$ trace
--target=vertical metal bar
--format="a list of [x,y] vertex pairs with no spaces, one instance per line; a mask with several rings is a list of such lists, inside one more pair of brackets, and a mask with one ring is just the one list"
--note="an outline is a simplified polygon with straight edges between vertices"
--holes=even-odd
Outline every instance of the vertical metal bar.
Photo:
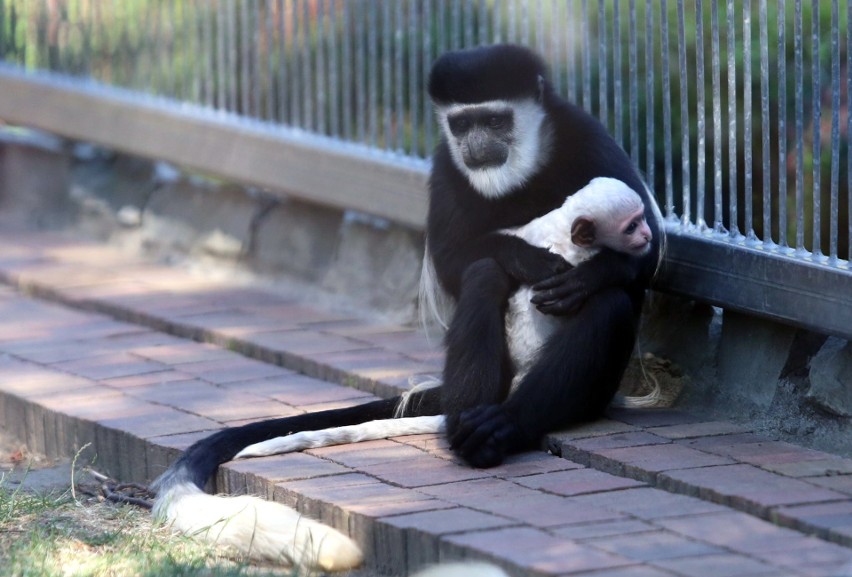
[[308,130],[315,130],[315,89],[313,79],[314,65],[312,57],[311,42],[312,31],[311,12],[311,2],[303,2],[302,23],[300,28],[301,34],[300,38],[302,67],[301,81],[303,104],[303,115],[302,126]]
[[[752,84],[752,47],[751,0],[743,0],[743,116],[744,184],[744,204],[743,208],[744,216],[744,223],[743,232],[749,239],[754,240],[753,190],[753,165]],[[732,227],[737,223],[732,222]]]
[[[848,233],[847,244],[847,265],[852,265],[852,146],[847,146],[847,223]],[[847,96],[846,107],[847,111],[852,110],[852,2],[847,2],[847,9]],[[852,139],[852,114],[847,114],[847,139]]]
[[381,61],[381,72],[382,94],[380,104],[376,104],[382,108],[383,139],[382,148],[391,149],[393,137],[392,132],[392,67],[393,61],[391,36],[394,30],[390,22],[390,3],[384,2],[382,6],[382,19],[381,26],[376,26],[382,30],[381,53],[374,65],[378,73],[379,65]]
[[[11,48],[7,45],[8,43],[6,35],[6,13],[7,9],[6,4],[6,0],[0,0],[0,54],[4,60],[12,63],[14,54]],[[100,31],[104,31],[102,27]]]
[[215,0],[216,26],[216,57],[217,61],[216,70],[217,102],[217,108],[224,111],[227,107],[227,96],[228,76],[226,66],[225,48],[226,46],[226,20],[225,11],[222,5],[222,0]]
[[621,147],[625,147],[625,143],[623,129],[623,120],[624,116],[623,103],[623,88],[622,41],[619,2],[615,0],[612,4],[613,44],[613,85],[614,99],[613,103],[614,107],[614,137]]
[[287,84],[289,77],[287,70],[288,62],[288,57],[286,49],[286,39],[288,35],[286,24],[286,0],[275,0],[275,4],[278,16],[276,24],[278,29],[277,46],[278,59],[277,68],[277,122],[284,124],[288,123]]
[[260,97],[262,107],[259,111],[259,116],[266,121],[273,121],[274,99],[274,52],[273,48],[274,28],[270,0],[258,0],[258,15],[257,24],[260,37],[260,53],[261,57],[258,63],[259,68],[257,72],[262,89]]
[[408,73],[409,87],[408,91],[410,123],[412,127],[411,138],[412,144],[408,153],[424,158],[428,153],[419,144],[419,135],[423,134],[428,117],[421,122],[419,97],[421,92],[418,83],[421,73],[418,65],[419,61],[418,38],[420,23],[417,1],[411,0],[408,5],[409,17],[409,29],[408,33],[409,51],[409,66]]
[[582,16],[582,43],[581,54],[583,63],[582,68],[582,101],[584,109],[591,114],[593,112],[591,90],[591,44],[590,31],[591,27],[588,6],[588,0],[582,0],[581,4]]
[[[183,32],[185,36],[184,42],[186,49],[189,54],[198,54],[198,48],[196,44],[197,37],[193,28],[194,21],[191,15],[191,6],[184,6],[182,15],[183,17]],[[200,93],[200,86],[198,70],[199,60],[194,58],[187,68],[187,74],[189,74],[188,85],[188,89],[183,98],[198,103]],[[136,59],[132,73],[135,90],[144,90],[144,84],[148,79],[139,76],[144,68],[145,64],[145,59]],[[143,29],[147,30],[149,25],[148,21],[148,12],[146,11],[144,15],[145,20],[142,25]]]
[[450,48],[453,50],[458,50],[461,46],[462,29],[461,26],[461,7],[460,0],[451,0],[450,13]]
[[543,0],[537,0],[536,5],[535,23],[536,25],[536,39],[539,53],[544,54],[546,49],[545,43],[544,24]]
[[499,43],[503,41],[503,9],[505,3],[501,2],[492,5],[492,16],[493,20],[492,27],[492,41],[495,43]]
[[290,72],[290,83],[291,125],[295,127],[303,127],[303,96],[302,92],[304,63],[301,54],[301,37],[304,24],[302,16],[302,5],[307,0],[292,0],[291,9],[290,59],[291,63]]
[[[422,35],[422,50],[423,60],[421,69],[422,79],[422,85],[426,88],[428,81],[428,75],[431,69],[433,58],[432,36],[429,32],[431,23],[432,7],[431,9],[432,0],[422,0],[423,15],[421,21],[424,32]],[[424,141],[425,139],[425,152],[427,155],[431,152],[435,145],[434,130],[435,123],[433,117],[430,99],[425,97],[423,99],[423,124],[425,128]]]
[[368,103],[370,118],[368,143],[372,146],[377,146],[379,126],[379,91],[378,87],[379,79],[379,67],[378,14],[378,5],[371,1],[368,5],[368,22],[367,31],[368,53],[367,63],[368,81]]
[[521,40],[523,44],[529,46],[530,44],[530,28],[528,2],[521,2],[521,16],[520,20],[521,34]]
[[804,80],[803,73],[803,57],[802,53],[803,29],[802,0],[795,0],[794,7],[794,68],[795,90],[795,144],[797,153],[796,158],[796,183],[795,187],[796,217],[796,253],[801,255],[805,252],[804,243],[804,141],[803,134],[804,130],[803,87]]
[[509,43],[517,43],[517,25],[516,4],[516,0],[506,0],[505,3],[507,7],[507,39]]
[[404,47],[403,2],[399,1],[395,3],[394,18],[394,34],[395,38],[394,59],[395,67],[394,72],[395,102],[393,123],[396,136],[396,142],[394,147],[398,152],[402,153],[404,144],[404,127],[406,122],[404,105],[405,81],[403,70],[403,63],[405,54]]
[[250,37],[251,45],[251,83],[249,90],[252,96],[252,117],[259,118],[262,116],[261,100],[262,89],[264,82],[261,77],[261,47],[260,0],[255,0],[252,4],[250,15],[249,25],[252,32]]
[[598,117],[603,124],[608,127],[610,126],[608,106],[608,84],[607,73],[608,67],[607,44],[607,35],[606,0],[598,0],[598,60],[599,82],[599,112]]
[[352,13],[350,9],[351,2],[344,2],[342,7],[343,11],[342,18],[343,23],[342,36],[342,65],[343,82],[341,87],[343,134],[344,138],[349,141],[353,140],[353,120],[352,115],[353,99],[350,91],[352,86],[357,86],[357,78],[353,82],[352,49],[352,28],[351,23]]
[[577,42],[576,25],[576,19],[573,13],[575,2],[567,2],[565,5],[567,11],[567,15],[565,19],[566,25],[566,40],[565,44],[566,52],[566,93],[569,100],[576,104],[580,104],[578,97],[576,81],[577,68],[576,57],[576,46]]
[[[175,98],[175,66],[174,47],[176,34],[173,7],[172,3],[167,2],[161,16],[166,19],[169,32],[167,43],[166,58],[166,92],[167,96]],[[106,47],[106,34],[104,34],[105,22],[101,21],[101,38],[102,46]],[[2,20],[0,22],[0,29],[2,29]],[[0,40],[0,46],[2,46],[2,40]],[[1,36],[3,31],[0,31]],[[102,13],[98,15],[102,16]]]
[[695,183],[696,196],[695,209],[695,224],[702,229],[707,226],[707,218],[704,210],[707,194],[707,101],[705,93],[704,62],[704,13],[703,0],[696,0],[696,28],[700,41],[696,42],[695,59],[695,95],[696,123],[698,135],[698,140],[696,144]]
[[474,36],[474,31],[476,30],[474,14],[474,10],[473,0],[466,0],[464,7],[464,17],[466,25],[464,27],[464,46],[469,47],[475,45]]
[[324,0],[317,0],[315,7],[316,13],[316,40],[315,44],[316,72],[316,90],[315,94],[316,102],[316,128],[317,132],[324,135],[327,134],[327,119],[328,89],[327,84],[326,23],[325,4]]
[[630,155],[637,167],[640,161],[639,140],[638,102],[639,98],[638,87],[637,42],[637,25],[636,0],[630,0],[629,5],[628,59],[629,77],[629,119],[630,141]]
[[[204,47],[205,46],[204,52],[205,76],[204,103],[206,106],[213,107],[215,103],[215,88],[214,57],[215,53],[213,35],[213,17],[211,5],[202,5],[197,8],[201,13],[203,21]],[[166,68],[171,69],[168,63]]]
[[355,3],[357,7],[352,12],[356,20],[354,43],[356,52],[355,65],[355,88],[356,98],[355,115],[356,129],[354,137],[357,142],[366,142],[367,126],[367,117],[369,113],[367,106],[366,53],[365,30],[365,9],[363,0],[359,0]]
[[[338,59],[339,50],[338,37],[342,35],[341,40],[345,39],[345,35],[340,34],[341,28],[339,24],[340,11],[335,0],[329,0],[328,10],[329,24],[328,47],[328,63],[329,73],[328,77],[329,91],[329,134],[335,138],[341,138],[341,93],[344,89],[340,81],[340,63]],[[344,66],[349,67],[348,60]]]
[[[738,136],[737,115],[736,56],[737,52],[736,43],[736,17],[734,0],[727,0],[727,58],[728,68],[727,72],[728,88],[728,144],[727,149],[729,164],[728,174],[729,178],[729,220],[728,229],[732,236],[736,236],[738,231],[737,192],[737,144]],[[745,107],[747,107],[748,94],[744,92],[743,97]],[[719,140],[719,145],[721,153],[721,133],[714,137]],[[716,88],[714,83],[714,115],[715,111]],[[718,207],[716,221],[722,220]],[[721,174],[721,165],[716,168]],[[719,194],[721,194],[721,184],[719,184]],[[718,28],[715,32],[718,36]]]
[[785,248],[789,247],[787,236],[788,225],[787,220],[787,200],[788,196],[787,179],[787,127],[786,123],[787,113],[786,62],[786,13],[785,0],[778,0],[777,5],[778,63],[778,149],[779,176],[778,181],[779,199],[778,203],[779,225],[778,235],[779,245]]
[[265,34],[265,42],[264,49],[266,53],[266,77],[264,81],[265,93],[265,120],[272,122],[275,120],[276,101],[276,72],[275,37],[274,0],[266,0],[264,7]]
[[488,42],[489,38],[488,21],[488,6],[485,0],[479,0],[478,11],[478,38],[477,42],[480,44],[484,44]]
[[813,83],[812,82],[813,119],[812,123],[813,131],[813,176],[812,199],[813,212],[812,245],[812,254],[814,258],[822,256],[821,243],[821,97],[820,46],[820,33],[819,0],[812,0],[811,16],[812,20],[812,45],[811,64]]
[[655,131],[654,112],[655,104],[654,49],[654,30],[653,3],[649,2],[645,4],[645,50],[646,61],[645,65],[646,87],[645,91],[646,125],[646,178],[650,187],[655,188]]
[[560,16],[560,8],[563,3],[558,3],[550,2],[550,15],[551,29],[549,35],[551,39],[551,60],[552,64],[551,71],[552,82],[557,92],[562,92],[562,73],[563,67],[561,64],[562,36],[562,32],[564,25]]
[[[722,137],[721,86],[720,43],[717,0],[711,0],[711,49],[712,83],[713,129],[713,165],[714,187],[714,222],[713,227],[716,232],[724,232],[723,216],[722,155]],[[735,217],[736,207],[734,198],[733,203],[734,212],[733,217]]]
[[[208,105],[212,108],[217,108],[219,100],[219,89],[220,77],[218,64],[219,46],[219,38],[215,31],[219,27],[217,7],[215,2],[212,2],[205,7],[207,27],[208,47],[207,63],[210,76],[209,90],[208,95]],[[166,62],[167,75],[171,76],[172,63],[172,59],[168,58]]]
[[[668,219],[674,216],[673,164],[672,141],[671,78],[670,79],[668,4],[668,0],[661,0],[661,19],[660,23],[661,35],[661,59],[662,81],[663,129],[664,158],[665,196],[665,215]],[[686,70],[680,72],[685,75]]]
[[688,76],[687,51],[685,33],[684,0],[677,0],[678,32],[678,48],[680,103],[681,153],[682,191],[682,208],[681,221],[683,227],[691,223],[691,207],[690,190],[691,186],[690,163],[690,130]]
[[831,83],[832,105],[831,134],[831,165],[830,188],[830,224],[829,257],[831,263],[835,264],[838,257],[839,187],[840,139],[839,119],[840,97],[840,80],[839,13],[838,0],[831,0]]
[[442,53],[447,50],[448,45],[446,35],[447,37],[447,31],[446,16],[447,12],[446,7],[446,0],[436,0],[437,4],[436,10],[437,22],[437,42],[438,52]]
[[237,29],[237,7],[235,3],[227,2],[228,9],[228,26],[229,48],[228,52],[229,58],[229,67],[228,74],[230,78],[229,112],[238,112],[239,106],[239,87],[240,79],[239,75],[238,52],[239,47],[237,41],[238,36]]
[[241,84],[239,113],[243,115],[250,115],[250,99],[251,69],[250,62],[251,44],[249,40],[251,34],[249,20],[249,0],[246,0],[240,3],[241,10],[240,13],[240,72]]
[[289,92],[290,104],[290,125],[296,127],[301,127],[302,111],[302,100],[300,84],[301,80],[301,60],[299,46],[299,40],[301,25],[301,2],[304,0],[291,0],[290,11],[290,21],[291,19],[289,48],[290,64]]
[[763,231],[762,238],[764,246],[768,248],[772,245],[771,208],[771,163],[770,134],[771,130],[770,123],[769,58],[768,20],[767,0],[760,0],[759,13],[761,98],[761,136],[762,140],[761,149],[762,153],[763,215]]
[[[695,94],[696,128],[698,138],[696,143],[695,168],[695,224],[701,229],[707,228],[707,219],[705,212],[707,193],[707,99],[705,93],[706,84],[704,74],[704,11],[703,0],[696,0],[695,25],[699,40],[696,44],[695,55]],[[690,127],[687,123],[687,132]],[[685,94],[689,95],[688,89]]]

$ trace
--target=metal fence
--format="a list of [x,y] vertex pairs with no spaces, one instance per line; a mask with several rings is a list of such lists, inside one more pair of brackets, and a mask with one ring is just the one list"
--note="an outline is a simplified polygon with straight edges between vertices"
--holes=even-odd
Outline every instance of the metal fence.
[[[362,163],[379,162],[413,172],[418,187],[437,134],[424,86],[432,60],[445,50],[491,42],[513,42],[532,46],[548,58],[556,90],[598,116],[636,162],[658,195],[672,232],[671,265],[660,281],[664,289],[846,335],[852,334],[850,254],[852,190],[852,116],[848,113],[852,82],[852,5],[838,0],[654,0],[530,0],[125,0],[0,0],[0,115],[3,111],[3,80],[46,72],[85,79],[87,89],[110,96],[109,86],[152,96],[149,105],[163,109],[191,103],[192,114],[284,130],[292,142],[318,137],[317,146],[333,148],[343,142],[358,144]],[[385,200],[362,204],[357,192],[340,204],[369,211]],[[409,225],[422,222],[422,199],[409,199],[419,204]],[[46,84],[58,77],[37,75]]]

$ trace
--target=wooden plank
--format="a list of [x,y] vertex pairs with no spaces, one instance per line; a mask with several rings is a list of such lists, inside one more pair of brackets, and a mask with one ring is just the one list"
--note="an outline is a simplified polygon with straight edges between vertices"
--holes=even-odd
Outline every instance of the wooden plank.
[[168,161],[189,169],[334,207],[357,210],[418,229],[424,227],[427,209],[426,181],[429,167],[427,162],[408,159],[304,132],[242,119],[235,116],[206,112],[196,107],[170,101],[149,99],[132,93],[89,84],[54,80],[43,76],[30,76],[14,70],[2,69],[0,73],[0,118],[10,123],[37,128],[72,139],[92,142],[131,154]]

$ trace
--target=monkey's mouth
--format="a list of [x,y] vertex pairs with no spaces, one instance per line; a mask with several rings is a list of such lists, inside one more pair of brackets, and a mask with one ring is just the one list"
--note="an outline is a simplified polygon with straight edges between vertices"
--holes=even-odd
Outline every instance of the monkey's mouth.
[[643,256],[649,253],[652,247],[652,241],[649,241],[642,245],[638,245],[633,248],[633,251],[636,256]]
[[464,159],[465,165],[469,170],[486,170],[499,168],[505,164],[506,158],[495,158],[477,159],[468,157]]

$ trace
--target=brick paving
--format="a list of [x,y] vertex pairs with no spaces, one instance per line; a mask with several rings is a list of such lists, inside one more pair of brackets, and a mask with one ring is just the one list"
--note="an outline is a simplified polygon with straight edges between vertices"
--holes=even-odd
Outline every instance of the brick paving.
[[[738,424],[707,420],[676,410],[613,410],[607,419],[553,435],[546,442],[552,453],[536,452],[516,456],[500,467],[484,471],[458,465],[440,435],[420,435],[236,462],[220,468],[214,490],[255,493],[285,502],[348,533],[365,548],[368,563],[382,572],[401,576],[427,562],[463,557],[493,560],[519,576],[786,576],[847,577],[852,575],[852,460],[763,437]],[[133,258],[108,247],[51,234],[0,231],[0,425],[48,456],[81,454],[121,480],[147,481],[159,474],[184,447],[218,429],[265,418],[354,404],[401,391],[410,379],[438,374],[443,354],[415,330],[298,302],[270,291],[217,281]]]

